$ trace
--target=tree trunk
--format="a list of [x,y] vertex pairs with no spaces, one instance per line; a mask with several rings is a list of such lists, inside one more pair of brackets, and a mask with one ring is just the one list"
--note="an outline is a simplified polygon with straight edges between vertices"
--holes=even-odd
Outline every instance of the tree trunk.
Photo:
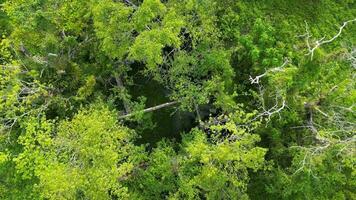
[[[129,105],[129,102],[125,99],[123,99],[123,103],[125,111],[126,115],[127,114],[131,113],[131,109]],[[123,83],[119,75],[115,77],[117,85],[117,87],[123,90],[125,89],[123,85]]]

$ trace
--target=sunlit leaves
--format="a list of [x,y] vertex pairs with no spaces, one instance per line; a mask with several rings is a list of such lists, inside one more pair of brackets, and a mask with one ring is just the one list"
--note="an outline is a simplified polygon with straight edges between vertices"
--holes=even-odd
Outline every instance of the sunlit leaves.
[[[248,133],[242,128],[233,123],[234,117],[230,118],[224,118],[227,123],[219,125],[208,125],[204,130],[194,129],[189,133],[185,134],[180,149],[176,152],[173,145],[166,142],[162,142],[153,151],[146,162],[147,168],[141,169],[133,181],[129,183],[133,190],[133,194],[145,199],[157,198],[182,199],[194,199],[199,198],[218,199],[233,198],[242,199],[247,198],[246,187],[249,179],[248,174],[248,168],[255,171],[263,168],[264,162],[265,149],[253,146],[259,141],[258,136]],[[248,117],[241,113],[239,114],[241,119]],[[238,122],[242,123],[243,119]]]
[[[83,197],[98,199],[109,199],[110,195],[121,197],[126,195],[125,189],[118,181],[121,177],[125,177],[132,170],[133,166],[131,159],[131,155],[136,151],[134,146],[129,142],[134,133],[126,128],[118,125],[116,122],[115,114],[103,105],[99,103],[81,111],[71,120],[60,122],[58,129],[54,129],[54,123],[43,118],[37,120],[34,116],[21,125],[25,130],[24,134],[19,137],[19,143],[25,148],[19,155],[14,158],[16,165],[17,172],[21,174],[24,179],[38,179],[37,189],[41,194],[43,198],[56,199],[62,199],[75,198],[80,192]],[[108,194],[111,189],[112,193]]]
[[108,1],[101,1],[93,6],[93,10],[95,31],[99,39],[101,39],[101,46],[103,51],[109,56],[113,58],[122,58],[127,53],[133,39],[132,34],[133,28],[132,22],[129,21],[130,15],[132,15],[132,8],[128,7],[123,4],[118,2]]
[[130,49],[130,54],[131,58],[142,61],[146,62],[148,69],[154,72],[157,71],[157,65],[163,64],[163,47],[169,47],[176,48],[180,47],[181,41],[179,36],[180,32],[180,28],[184,25],[184,21],[174,14],[173,10],[172,13],[169,13],[163,18],[162,25],[157,27],[153,26],[153,27],[140,33],[138,37],[136,38],[134,43]]

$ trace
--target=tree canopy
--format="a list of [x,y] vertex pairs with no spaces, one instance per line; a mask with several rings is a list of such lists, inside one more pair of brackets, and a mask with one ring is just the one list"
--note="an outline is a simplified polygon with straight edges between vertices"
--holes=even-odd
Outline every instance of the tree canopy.
[[355,155],[356,137],[356,73],[356,1],[262,0],[64,0],[0,0],[0,199],[7,199],[253,199],[356,199],[356,159]]

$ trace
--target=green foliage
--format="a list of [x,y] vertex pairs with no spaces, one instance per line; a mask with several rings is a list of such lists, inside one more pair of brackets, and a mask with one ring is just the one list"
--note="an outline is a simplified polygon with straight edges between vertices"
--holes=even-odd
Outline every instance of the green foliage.
[[[264,167],[264,157],[266,149],[255,147],[255,143],[259,141],[258,135],[250,134],[248,130],[256,127],[259,123],[254,123],[247,127],[241,127],[236,124],[241,123],[247,123],[255,114],[246,114],[241,111],[227,116],[222,116],[216,119],[211,119],[204,124],[205,129],[194,129],[189,133],[183,135],[182,143],[178,148],[172,143],[165,141],[160,142],[157,148],[154,149],[144,163],[133,175],[133,179],[128,182],[129,188],[133,188],[132,194],[137,198],[148,199],[168,198],[166,199],[195,199],[199,198],[214,199],[247,199],[246,189],[249,179],[249,170],[256,171]],[[221,123],[214,124],[218,119]]]
[[86,80],[84,85],[78,89],[78,95],[77,93],[78,99],[85,99],[90,96],[93,92],[96,81],[94,76],[89,76]]
[[132,9],[123,5],[124,4],[111,1],[100,1],[94,6],[93,10],[95,31],[97,36],[101,41],[102,49],[107,55],[113,58],[123,58],[127,52],[131,44],[133,39],[130,32],[134,28],[129,20],[129,17],[132,13]]
[[[248,169],[257,170],[263,166],[264,160],[265,149],[254,147],[254,143],[258,140],[258,136],[246,134],[240,131],[238,140],[234,141],[230,141],[226,139],[217,143],[212,142],[202,130],[194,129],[190,133],[185,135],[179,151],[176,153],[173,147],[169,143],[163,142],[151,153],[149,160],[145,163],[148,167],[138,171],[130,185],[134,190],[134,194],[137,198],[150,199],[164,198],[173,199],[196,199],[200,197],[210,199],[221,199],[232,198],[247,199],[246,188],[248,181]],[[239,176],[234,175],[239,174]]]
[[[130,142],[132,134],[129,130],[116,124],[115,114],[108,110],[108,108],[99,104],[79,112],[72,120],[63,122],[59,125],[58,132],[54,140],[55,148],[60,153],[57,153],[57,162],[51,163],[47,170],[43,170],[39,175],[41,182],[39,186],[42,188],[44,197],[53,199],[64,198],[72,198],[79,194],[86,198],[101,199],[108,199],[110,195],[121,197],[125,196],[125,189],[117,181],[117,179],[127,174],[132,169],[133,165],[130,160],[129,153],[134,150]],[[107,193],[111,189],[111,194]]]
[[[180,46],[180,41],[179,34],[180,30],[184,23],[172,10],[164,16],[162,20],[161,25],[157,27],[153,25],[151,26],[153,27],[140,33],[140,35],[136,38],[134,43],[130,49],[130,57],[133,59],[142,61],[146,62],[149,70],[153,71],[157,71],[157,65],[163,64],[162,52],[164,47],[168,47],[177,48]],[[136,12],[140,15],[140,11],[140,10]],[[146,16],[150,16],[150,14],[146,14]],[[146,10],[141,12],[147,12]],[[145,26],[149,26],[147,23]],[[152,14],[153,16],[156,14]]]
[[135,13],[133,19],[134,20],[136,29],[140,32],[147,28],[146,27],[151,25],[152,21],[153,20],[159,16],[163,16],[166,11],[166,7],[165,6],[161,1],[157,0],[147,0],[143,2]]
[[[355,199],[355,161],[354,157],[355,135],[355,27],[356,6],[353,0],[342,1],[274,0],[265,1],[201,0],[128,0],[122,1],[100,0],[64,0],[0,0],[0,199]],[[147,135],[148,127],[155,135]],[[312,57],[311,49],[317,45]],[[142,142],[140,137],[149,139]]]
[[18,139],[23,148],[22,152],[13,159],[16,165],[16,173],[21,174],[23,180],[30,179],[37,180],[36,189],[42,198],[51,199],[72,199],[76,197],[84,198],[105,199],[116,196],[122,198],[127,196],[127,188],[123,187],[118,181],[121,177],[125,177],[132,169],[135,162],[131,153],[138,150],[130,141],[133,136],[133,132],[126,128],[121,126],[116,123],[115,114],[102,104],[99,103],[84,110],[79,111],[72,120],[59,122],[58,130],[54,132],[54,123],[43,118],[39,120],[33,117],[27,120],[22,126],[25,131]]

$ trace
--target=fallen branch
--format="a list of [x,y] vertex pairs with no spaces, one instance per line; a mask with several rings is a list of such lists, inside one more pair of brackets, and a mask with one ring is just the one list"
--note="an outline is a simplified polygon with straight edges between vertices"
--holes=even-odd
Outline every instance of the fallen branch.
[[153,107],[147,108],[143,110],[135,112],[134,112],[124,115],[117,117],[120,119],[128,118],[133,116],[139,113],[145,113],[154,111],[167,107],[172,106],[178,104],[178,102],[176,101],[171,101],[173,102],[169,102],[158,105]]

